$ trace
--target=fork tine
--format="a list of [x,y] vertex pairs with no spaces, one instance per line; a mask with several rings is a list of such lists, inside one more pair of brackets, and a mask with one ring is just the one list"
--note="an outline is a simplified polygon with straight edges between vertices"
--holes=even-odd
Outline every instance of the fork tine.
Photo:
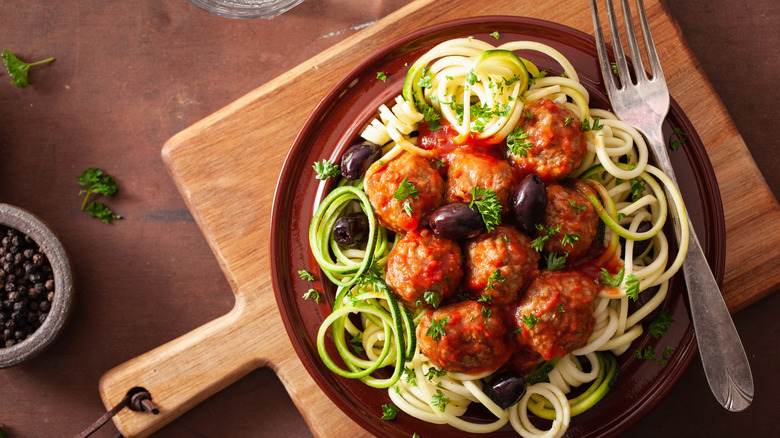
[[643,0],[636,0],[640,24],[650,65],[653,80],[665,81],[664,75],[661,66],[650,29],[643,2]]
[[622,84],[622,88],[630,84],[630,76],[627,62],[623,48],[615,12],[613,5],[612,0],[606,0],[606,8],[612,44],[614,52],[616,65],[617,65],[620,79]]
[[610,62],[607,53],[606,45],[600,22],[596,0],[590,0],[593,21],[594,35],[599,59],[599,63],[607,92],[609,94],[613,90],[617,89],[614,77],[610,68]]
[[[632,16],[628,0],[622,0],[622,8],[627,38],[630,50],[634,68],[635,75],[638,84],[648,79],[645,72],[642,58],[636,36],[636,31],[633,24]],[[646,34],[644,28],[642,32],[643,38]]]

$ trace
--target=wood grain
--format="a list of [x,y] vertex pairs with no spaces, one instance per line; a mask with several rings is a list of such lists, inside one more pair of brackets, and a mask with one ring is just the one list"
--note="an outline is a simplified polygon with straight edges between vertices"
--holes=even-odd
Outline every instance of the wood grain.
[[[365,433],[335,407],[316,386],[299,361],[285,333],[270,285],[268,245],[270,217],[274,186],[286,154],[301,124],[329,88],[358,61],[390,40],[431,23],[485,14],[479,2],[420,0],[409,5],[253,91],[170,139],[163,148],[163,159],[236,294],[236,305],[228,314],[173,341],[108,371],[101,380],[100,391],[105,406],[112,406],[133,386],[142,386],[157,396],[160,415],[144,416],[124,409],[113,421],[124,436],[147,436],[191,407],[261,365],[275,369],[315,436],[353,436]],[[738,310],[777,288],[780,276],[772,267],[780,260],[780,211],[735,127],[701,71],[676,26],[659,2],[649,1],[646,5],[671,93],[689,117],[706,146],[720,185],[726,220],[727,246],[724,297],[731,311]],[[522,11],[514,0],[491,1],[492,15],[522,15],[554,21],[592,34],[589,8],[585,3],[574,5],[561,1],[523,3]],[[758,233],[767,236],[757,249],[753,237]],[[761,261],[754,257],[755,251],[762,251]]]

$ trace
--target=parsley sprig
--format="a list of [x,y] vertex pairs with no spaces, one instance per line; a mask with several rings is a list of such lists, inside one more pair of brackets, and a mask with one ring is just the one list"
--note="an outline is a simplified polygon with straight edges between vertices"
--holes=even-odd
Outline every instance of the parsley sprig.
[[527,152],[532,148],[532,144],[528,139],[529,135],[523,131],[522,127],[518,126],[506,137],[507,146],[511,154],[523,157],[527,157]]
[[494,231],[495,227],[501,224],[501,206],[496,192],[487,188],[479,187],[472,187],[472,200],[468,207],[472,208],[476,205],[488,232]]
[[79,195],[84,195],[81,210],[89,212],[92,218],[97,218],[110,225],[115,219],[122,219],[122,216],[116,215],[102,202],[88,202],[91,196],[94,194],[109,196],[114,196],[118,190],[118,185],[113,177],[98,168],[89,168],[82,173],[78,178],[78,184],[87,188],[80,190]]
[[449,322],[451,317],[447,316],[439,319],[432,319],[432,320],[426,334],[428,336],[435,340],[439,340],[445,333],[444,329]]
[[4,63],[12,79],[12,85],[19,88],[25,88],[29,86],[28,73],[30,67],[53,61],[54,57],[31,63],[27,63],[18,59],[13,53],[8,50],[4,50],[1,55]]
[[332,177],[336,177],[341,174],[339,166],[333,163],[328,160],[323,160],[314,163],[313,167],[316,173],[315,178],[319,180],[324,180]]

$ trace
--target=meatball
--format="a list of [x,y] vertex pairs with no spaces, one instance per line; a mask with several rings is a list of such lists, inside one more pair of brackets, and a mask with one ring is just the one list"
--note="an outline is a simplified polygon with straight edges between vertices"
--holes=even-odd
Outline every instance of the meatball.
[[434,364],[446,371],[476,374],[492,371],[502,366],[510,357],[509,338],[510,332],[498,308],[491,307],[475,301],[465,301],[447,305],[422,315],[416,334],[418,344],[421,350]]
[[428,216],[444,202],[445,182],[441,176],[426,158],[410,153],[404,153],[399,157],[383,165],[379,164],[379,169],[369,175],[364,182],[364,189],[375,212],[381,224],[394,232],[403,233],[417,229],[420,222]]
[[463,149],[457,149],[448,155],[449,165],[447,172],[447,182],[446,203],[472,202],[472,189],[477,186],[495,191],[502,207],[502,213],[507,212],[510,198],[513,188],[513,174],[510,164],[505,160],[496,158],[488,154],[476,152],[469,152]]
[[527,136],[527,140],[530,144],[525,156],[518,154],[510,154],[510,158],[523,174],[536,173],[547,183],[560,180],[569,174],[580,165],[587,150],[587,144],[584,134],[580,128],[580,122],[572,111],[565,107],[556,104],[548,99],[541,99],[530,103],[524,109],[524,115],[519,126]]
[[573,188],[559,184],[554,184],[547,187],[547,195],[548,199],[544,218],[542,222],[543,228],[539,233],[548,233],[548,231],[557,230],[544,241],[544,251],[548,253],[554,252],[560,255],[568,254],[567,261],[572,261],[588,252],[597,233],[598,225],[598,215],[588,198]]
[[[395,246],[389,254],[386,269],[386,281],[389,287],[410,307],[415,308],[431,304],[437,305],[452,295],[458,286],[463,274],[462,267],[462,258],[460,246],[454,241],[437,236],[429,228],[422,228],[406,234]],[[425,297],[426,292],[434,292],[436,296]]]
[[476,300],[483,296],[489,297],[491,302],[497,304],[508,304],[516,301],[521,290],[530,280],[538,274],[538,264],[540,256],[531,246],[532,239],[509,225],[501,224],[491,232],[482,234],[465,242],[464,255],[465,259],[464,280],[464,287]]
[[561,357],[585,345],[593,330],[595,319],[593,314],[595,307],[595,298],[600,290],[593,279],[577,271],[543,271],[527,288],[524,295],[517,304],[514,316],[516,345],[529,347],[540,354],[545,361],[555,357]]

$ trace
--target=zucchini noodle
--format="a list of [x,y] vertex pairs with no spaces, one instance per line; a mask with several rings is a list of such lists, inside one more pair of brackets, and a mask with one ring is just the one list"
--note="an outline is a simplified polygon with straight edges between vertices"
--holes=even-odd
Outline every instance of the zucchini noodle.
[[[415,329],[425,308],[411,312],[383,282],[388,255],[399,236],[393,242],[373,211],[361,181],[341,182],[320,203],[311,222],[309,238],[313,255],[325,275],[337,286],[332,311],[325,319],[317,335],[317,348],[325,366],[341,377],[360,379],[370,387],[387,388],[390,399],[401,411],[422,421],[448,425],[470,433],[487,433],[510,426],[522,437],[562,437],[574,417],[586,411],[603,398],[618,377],[618,356],[626,352],[643,333],[642,320],[663,304],[668,292],[670,279],[681,267],[689,238],[687,226],[679,230],[677,254],[670,254],[670,244],[663,228],[670,213],[686,224],[686,214],[680,193],[668,177],[649,163],[649,152],[642,134],[608,111],[589,107],[590,96],[570,62],[558,51],[540,42],[516,41],[496,46],[474,38],[456,38],[435,46],[410,66],[401,93],[388,105],[380,105],[376,116],[363,130],[360,137],[382,147],[382,157],[369,168],[364,179],[404,153],[433,158],[436,151],[421,148],[417,141],[419,124],[438,120],[453,127],[455,145],[477,139],[488,145],[503,143],[520,122],[525,104],[544,97],[571,110],[586,127],[587,150],[581,164],[572,173],[575,189],[588,198],[604,226],[603,251],[594,257],[597,266],[610,266],[613,283],[602,283],[594,305],[595,325],[586,344],[563,357],[543,362],[525,376],[527,391],[517,403],[503,410],[483,390],[495,370],[476,376],[439,370],[417,347]],[[361,249],[344,249],[333,240],[332,226],[342,214],[361,210],[368,218],[368,240]],[[464,417],[471,403],[479,403],[495,418],[470,422]],[[537,52],[556,62],[545,73],[522,56]],[[648,295],[641,305],[631,305],[641,293]],[[538,429],[539,424],[548,424],[547,430]]]

